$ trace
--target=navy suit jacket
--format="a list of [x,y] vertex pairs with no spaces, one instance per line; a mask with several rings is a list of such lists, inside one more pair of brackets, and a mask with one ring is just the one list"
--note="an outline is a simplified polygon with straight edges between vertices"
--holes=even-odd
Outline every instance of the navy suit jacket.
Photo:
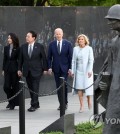
[[32,75],[32,76],[36,77],[42,75],[43,70],[44,71],[47,71],[47,60],[46,55],[44,49],[44,48],[41,44],[37,43],[35,43],[33,49],[31,58],[29,58],[28,53],[28,43],[24,44],[23,44],[20,49],[19,64],[18,69],[19,67],[19,70],[23,71],[23,76],[27,77],[26,76],[28,75],[28,71],[30,71]]
[[60,68],[64,73],[67,73],[69,69],[71,69],[72,53],[73,51],[72,44],[68,41],[64,39],[62,41],[62,45],[61,52],[59,55],[57,48],[57,40],[55,40],[49,44],[48,55],[48,68],[52,68],[52,71],[55,73],[59,73]]

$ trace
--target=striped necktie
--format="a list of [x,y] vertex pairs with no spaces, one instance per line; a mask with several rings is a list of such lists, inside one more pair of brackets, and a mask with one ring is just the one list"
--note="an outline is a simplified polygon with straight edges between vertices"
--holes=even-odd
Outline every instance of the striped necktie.
[[31,58],[32,52],[32,45],[29,45],[29,51],[28,52],[29,58]]

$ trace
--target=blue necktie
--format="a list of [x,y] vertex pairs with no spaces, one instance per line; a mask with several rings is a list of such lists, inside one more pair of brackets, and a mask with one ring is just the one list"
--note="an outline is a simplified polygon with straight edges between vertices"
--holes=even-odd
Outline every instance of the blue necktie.
[[58,42],[58,46],[57,47],[59,55],[60,53],[60,42]]

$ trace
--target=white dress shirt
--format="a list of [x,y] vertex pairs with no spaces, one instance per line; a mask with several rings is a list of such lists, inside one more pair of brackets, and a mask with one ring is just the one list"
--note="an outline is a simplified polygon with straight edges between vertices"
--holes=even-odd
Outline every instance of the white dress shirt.
[[59,42],[60,42],[60,51],[61,53],[62,45],[62,40],[60,41],[57,40],[57,47]]

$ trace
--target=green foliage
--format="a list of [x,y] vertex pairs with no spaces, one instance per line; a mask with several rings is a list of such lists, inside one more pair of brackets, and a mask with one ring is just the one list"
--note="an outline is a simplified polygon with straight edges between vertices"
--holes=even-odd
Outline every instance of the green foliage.
[[111,6],[117,3],[120,3],[120,1],[118,0],[46,0],[48,1],[48,5],[55,6]]
[[49,0],[50,5],[55,6],[74,6],[78,5],[78,0]]
[[38,133],[41,134],[64,134],[61,132],[51,132],[49,133]]
[[3,6],[31,6],[32,2],[33,3],[33,7],[35,5],[44,6],[42,5],[49,6],[111,6],[115,4],[119,4],[120,2],[120,0],[0,0],[0,5]]
[[110,6],[120,3],[118,0],[104,0],[101,4],[104,6]]
[[[87,123],[81,123],[75,126],[75,134],[102,134],[103,125],[98,128],[93,128],[89,122],[85,122]],[[44,133],[45,134],[64,134],[61,132],[50,132],[48,133]],[[43,133],[39,133],[39,134],[43,134]]]
[[102,128],[103,126],[100,127],[95,129],[96,128],[93,128],[89,122],[85,122],[87,123],[81,123],[75,126],[76,134],[102,134]]

